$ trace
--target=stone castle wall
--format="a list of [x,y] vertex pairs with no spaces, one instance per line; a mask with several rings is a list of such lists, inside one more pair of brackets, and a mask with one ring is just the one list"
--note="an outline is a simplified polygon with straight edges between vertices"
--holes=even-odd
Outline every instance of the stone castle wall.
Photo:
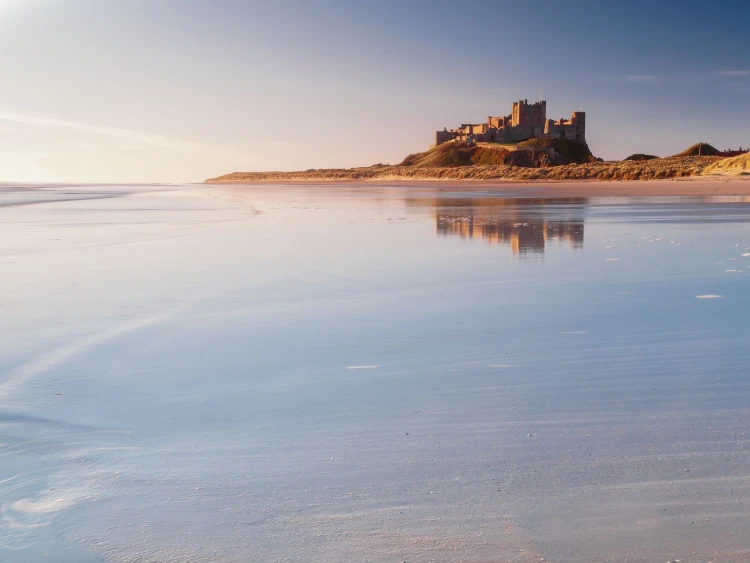
[[520,100],[512,104],[512,119],[511,126],[528,125],[534,125],[543,126],[546,120],[546,101],[542,101],[529,104],[527,100]]
[[451,141],[480,142],[516,142],[534,138],[546,137],[559,138],[581,142],[585,142],[585,111],[573,112],[569,120],[563,118],[556,121],[546,118],[546,101],[535,102],[530,105],[527,100],[520,100],[513,103],[511,115],[499,117],[489,116],[486,123],[476,124],[463,124],[457,129],[439,131],[435,132],[435,146]]

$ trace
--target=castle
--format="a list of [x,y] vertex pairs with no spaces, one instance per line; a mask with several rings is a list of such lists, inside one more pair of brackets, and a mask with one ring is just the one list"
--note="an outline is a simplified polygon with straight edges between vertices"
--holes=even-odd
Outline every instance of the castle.
[[460,128],[435,132],[435,146],[451,141],[463,141],[471,143],[480,142],[517,142],[539,137],[554,138],[560,138],[585,143],[585,111],[573,112],[569,121],[563,118],[558,120],[546,119],[546,100],[529,104],[527,100],[520,100],[512,104],[512,111],[510,115],[502,117],[488,117],[487,122],[478,124],[462,124]]

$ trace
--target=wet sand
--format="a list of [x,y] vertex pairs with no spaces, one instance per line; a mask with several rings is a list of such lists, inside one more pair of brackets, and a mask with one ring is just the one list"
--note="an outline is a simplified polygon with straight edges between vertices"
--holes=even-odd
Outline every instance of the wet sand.
[[65,562],[90,561],[260,561],[559,562],[750,562],[750,382],[747,376],[750,255],[750,206],[743,197],[562,197],[572,192],[534,192],[534,185],[430,185],[420,185],[61,187],[35,191],[0,190],[0,275],[3,280],[0,359],[0,560],[35,562],[50,553]]
[[[750,196],[750,177],[730,177],[712,178],[695,177],[674,179],[637,181],[616,181],[606,182],[602,181],[526,182],[494,182],[490,183],[469,181],[461,182],[438,183],[440,187],[460,191],[474,191],[479,185],[483,189],[501,192],[512,196],[551,197],[671,196],[705,196],[730,195]],[[434,186],[433,183],[425,182],[423,186]]]
[[[401,180],[389,182],[370,180],[353,181],[349,180],[260,182],[246,183],[221,182],[213,184],[207,183],[201,185],[219,188],[229,186],[294,186],[329,189],[333,187],[341,187],[370,189],[379,187],[424,188],[468,193],[483,192],[494,192],[516,197],[574,197],[673,196],[750,196],[750,176],[709,176],[637,181],[560,181],[478,180],[445,181],[435,180]],[[128,192],[129,186],[116,185],[86,186],[71,185],[54,187],[59,190],[68,190],[68,194],[59,197],[116,197]],[[20,187],[9,184],[0,184],[0,191],[13,192],[26,201],[24,194],[34,193],[31,198],[37,197],[36,193],[52,187],[31,185]],[[101,191],[100,195],[90,195],[89,191]],[[47,192],[41,197],[49,198],[51,193]],[[15,205],[12,201],[0,205]]]
[[[599,181],[583,182],[530,182],[526,184],[514,185],[508,190],[509,195],[543,197],[598,197],[621,196],[703,196],[730,195],[750,196],[750,178],[690,178],[621,182],[603,182]],[[490,189],[499,189],[506,193],[507,188],[499,183],[491,185]],[[451,184],[451,187],[460,188],[460,185]]]
[[505,194],[516,197],[563,197],[682,196],[708,196],[727,195],[750,196],[750,177],[740,176],[722,176],[720,177],[693,177],[658,180],[630,181],[561,181],[555,182],[537,181],[501,180],[492,181],[480,180],[442,181],[438,180],[400,180],[389,182],[364,180],[360,181],[343,180],[337,181],[298,181],[238,183],[224,182],[206,185],[221,186],[233,185],[238,186],[303,186],[328,188],[338,186],[368,188],[372,186],[386,186],[410,188],[447,189],[451,191],[472,193],[478,190]]

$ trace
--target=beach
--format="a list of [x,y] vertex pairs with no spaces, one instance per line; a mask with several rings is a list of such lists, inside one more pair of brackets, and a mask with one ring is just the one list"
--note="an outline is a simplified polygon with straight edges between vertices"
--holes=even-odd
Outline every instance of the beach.
[[516,196],[547,197],[606,197],[629,196],[750,196],[750,177],[740,176],[720,176],[704,177],[698,176],[655,180],[628,181],[570,180],[553,182],[538,180],[519,181],[510,179],[488,180],[448,180],[434,179],[430,180],[397,178],[389,181],[363,179],[359,180],[312,179],[308,180],[272,180],[252,182],[240,181],[226,181],[218,182],[206,181],[207,185],[231,185],[262,186],[289,185],[315,187],[343,186],[353,189],[359,187],[366,189],[370,186],[387,186],[438,189],[472,192],[479,190]]
[[0,560],[79,563],[187,561],[559,562],[750,561],[750,450],[747,322],[750,258],[750,180],[702,178],[648,182],[522,183],[518,182],[133,185],[0,187],[0,275],[3,281],[0,351]]

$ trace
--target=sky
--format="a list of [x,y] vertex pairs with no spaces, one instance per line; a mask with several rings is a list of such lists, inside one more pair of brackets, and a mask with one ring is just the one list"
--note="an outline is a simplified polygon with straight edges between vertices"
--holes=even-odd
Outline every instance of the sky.
[[750,1],[714,2],[683,0],[484,2],[398,0],[299,1],[181,0],[0,0],[0,182],[196,182],[228,172],[343,167],[399,162],[408,154],[428,149],[436,129],[486,121],[487,115],[508,115],[513,100],[546,98],[549,118],[567,117],[581,108],[587,112],[587,140],[594,155],[616,160],[637,152],[667,156],[701,140],[723,149],[750,146]]

